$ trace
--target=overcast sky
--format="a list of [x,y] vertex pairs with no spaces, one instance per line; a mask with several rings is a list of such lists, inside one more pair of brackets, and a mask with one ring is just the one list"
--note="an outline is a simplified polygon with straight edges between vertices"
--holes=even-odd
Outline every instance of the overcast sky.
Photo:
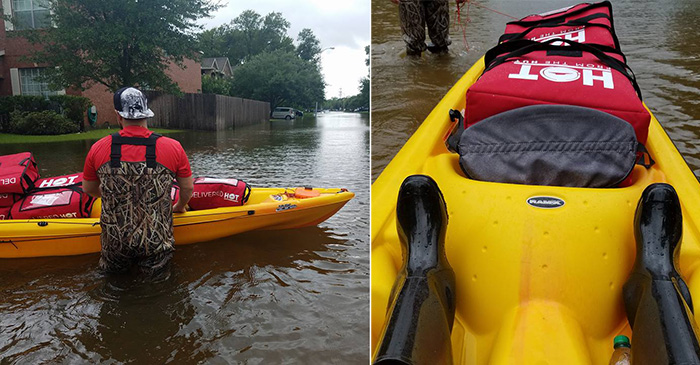
[[321,56],[322,70],[326,84],[326,98],[338,97],[342,89],[342,97],[359,93],[360,79],[368,75],[368,67],[364,64],[366,56],[363,48],[370,44],[370,0],[259,0],[253,1],[231,0],[222,0],[223,7],[212,18],[203,20],[206,30],[229,22],[245,10],[251,9],[264,16],[271,12],[280,12],[291,24],[288,35],[296,41],[298,33],[304,28],[310,28],[320,41],[322,49],[334,47],[323,52]]

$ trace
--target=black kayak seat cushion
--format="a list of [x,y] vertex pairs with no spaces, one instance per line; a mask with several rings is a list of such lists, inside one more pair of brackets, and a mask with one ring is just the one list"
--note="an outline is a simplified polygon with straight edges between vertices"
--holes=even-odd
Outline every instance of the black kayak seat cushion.
[[474,180],[519,184],[599,188],[616,186],[626,178],[634,168],[638,143],[634,129],[631,124],[613,115],[597,110],[583,107],[566,105],[534,105],[507,111],[485,119],[466,129],[461,135],[457,149],[460,156],[460,165],[466,176]]

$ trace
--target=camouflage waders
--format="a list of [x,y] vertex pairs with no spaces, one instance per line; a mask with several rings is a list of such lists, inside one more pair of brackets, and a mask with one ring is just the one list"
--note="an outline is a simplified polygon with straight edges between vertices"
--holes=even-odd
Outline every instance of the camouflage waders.
[[432,43],[430,50],[434,52],[444,52],[451,43],[449,36],[449,5],[448,0],[399,0],[399,14],[403,36],[407,49],[407,54],[418,55],[429,47],[425,43],[426,36],[425,31],[426,25],[428,30],[428,34]]
[[[102,196],[102,210],[100,222],[102,230],[101,239],[102,250],[99,265],[102,270],[112,272],[120,272],[128,270],[132,263],[137,263],[141,271],[153,274],[165,269],[172,255],[174,242],[173,231],[172,206],[170,195],[175,175],[171,170],[156,162],[156,140],[161,136],[154,133],[148,138],[122,137],[117,133],[112,135],[111,160],[96,171],[101,182]],[[131,145],[146,145],[146,162],[120,162],[122,144]]]

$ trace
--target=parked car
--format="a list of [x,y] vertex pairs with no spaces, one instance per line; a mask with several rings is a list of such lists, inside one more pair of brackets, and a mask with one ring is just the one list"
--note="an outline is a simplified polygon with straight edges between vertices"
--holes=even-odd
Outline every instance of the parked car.
[[285,107],[278,107],[273,110],[273,111],[271,115],[272,118],[277,119],[288,119],[286,120],[294,119],[296,116],[295,110],[293,108]]

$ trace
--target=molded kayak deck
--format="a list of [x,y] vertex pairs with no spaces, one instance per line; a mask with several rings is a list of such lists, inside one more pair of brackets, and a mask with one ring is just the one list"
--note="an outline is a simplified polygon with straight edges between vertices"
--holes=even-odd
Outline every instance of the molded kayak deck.
[[[174,214],[174,228],[175,244],[180,245],[208,241],[252,230],[273,230],[297,228],[319,224],[333,215],[354,197],[354,193],[341,189],[313,189],[321,192],[318,197],[299,199],[289,196],[295,189],[275,188],[253,188],[248,202],[242,206],[211,209]],[[100,252],[100,231],[99,218],[82,218],[78,219],[53,219],[7,220],[0,221],[0,258],[9,258],[76,255]],[[92,211],[99,212],[101,208],[97,203]]]
[[[588,364],[607,364],[613,351],[613,338],[619,334],[631,335],[622,299],[622,289],[635,261],[634,212],[643,190],[652,183],[665,182],[674,186],[680,198],[683,216],[683,238],[680,259],[680,269],[697,301],[700,296],[700,271],[696,270],[700,261],[700,184],[656,119],[652,116],[647,147],[656,164],[649,170],[637,165],[633,173],[633,185],[623,188],[597,189],[505,184],[477,181],[466,178],[459,166],[459,156],[446,150],[445,141],[454,126],[447,115],[450,109],[460,110],[464,115],[466,89],[482,74],[483,58],[465,74],[441,101],[372,185],[371,340],[374,358],[385,322],[392,288],[403,263],[396,224],[396,198],[401,184],[408,175],[426,174],[436,181],[444,196],[449,217],[444,250],[456,276],[456,314],[451,336],[453,358],[455,364],[543,364],[547,363]],[[557,209],[543,209],[527,205],[527,199],[541,196],[559,198],[566,203]]]

